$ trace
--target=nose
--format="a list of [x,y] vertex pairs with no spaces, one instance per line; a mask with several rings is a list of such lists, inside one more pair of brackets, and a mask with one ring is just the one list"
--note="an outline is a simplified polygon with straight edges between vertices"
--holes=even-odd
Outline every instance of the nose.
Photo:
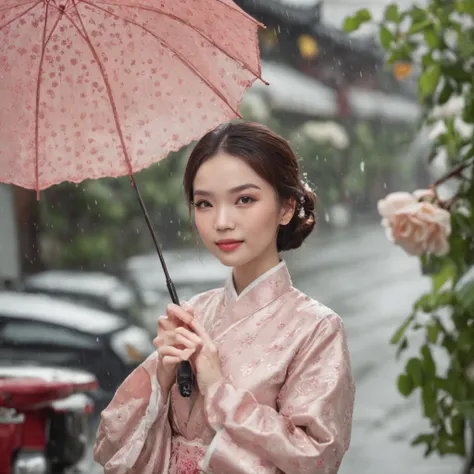
[[217,211],[216,217],[214,225],[215,230],[220,231],[231,230],[235,229],[235,223],[230,209],[225,206],[220,206]]

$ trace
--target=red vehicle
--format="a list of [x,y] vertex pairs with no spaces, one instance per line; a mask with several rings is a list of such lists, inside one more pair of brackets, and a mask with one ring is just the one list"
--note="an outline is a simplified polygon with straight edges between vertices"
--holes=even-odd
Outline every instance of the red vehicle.
[[37,367],[0,367],[0,474],[58,474],[75,465],[82,459],[87,448],[88,434],[87,419],[93,410],[93,403],[86,393],[96,389],[98,383],[93,375],[64,369]]

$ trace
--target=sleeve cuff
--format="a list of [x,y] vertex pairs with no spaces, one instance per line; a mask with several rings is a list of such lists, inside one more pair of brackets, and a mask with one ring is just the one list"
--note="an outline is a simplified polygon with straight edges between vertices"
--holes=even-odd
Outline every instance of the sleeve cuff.
[[221,430],[223,426],[225,418],[224,412],[221,407],[221,401],[224,397],[231,389],[228,383],[220,381],[211,386],[207,391],[204,397],[204,412],[209,425],[217,432]]

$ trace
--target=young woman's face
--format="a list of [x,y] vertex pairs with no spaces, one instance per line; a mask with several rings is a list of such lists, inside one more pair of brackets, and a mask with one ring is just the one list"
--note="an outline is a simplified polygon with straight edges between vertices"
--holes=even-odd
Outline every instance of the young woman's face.
[[274,189],[241,159],[222,153],[204,162],[196,174],[193,185],[194,193],[193,197],[195,221],[200,237],[207,248],[226,266],[239,267],[263,256],[277,253],[276,240],[279,225],[285,225],[292,219],[292,208],[282,207]]

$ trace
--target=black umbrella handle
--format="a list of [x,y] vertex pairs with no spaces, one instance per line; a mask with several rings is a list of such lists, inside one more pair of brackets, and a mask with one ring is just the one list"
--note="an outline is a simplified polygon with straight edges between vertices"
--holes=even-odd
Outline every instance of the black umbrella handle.
[[[130,175],[130,180],[133,188],[135,189],[139,203],[145,218],[146,222],[151,234],[153,242],[162,266],[165,275],[167,288],[171,299],[173,303],[179,305],[179,299],[174,285],[171,279],[155,233],[144,202],[133,175]],[[178,366],[176,380],[180,394],[186,398],[191,397],[194,385],[194,376],[191,365],[188,361],[183,361]]]

